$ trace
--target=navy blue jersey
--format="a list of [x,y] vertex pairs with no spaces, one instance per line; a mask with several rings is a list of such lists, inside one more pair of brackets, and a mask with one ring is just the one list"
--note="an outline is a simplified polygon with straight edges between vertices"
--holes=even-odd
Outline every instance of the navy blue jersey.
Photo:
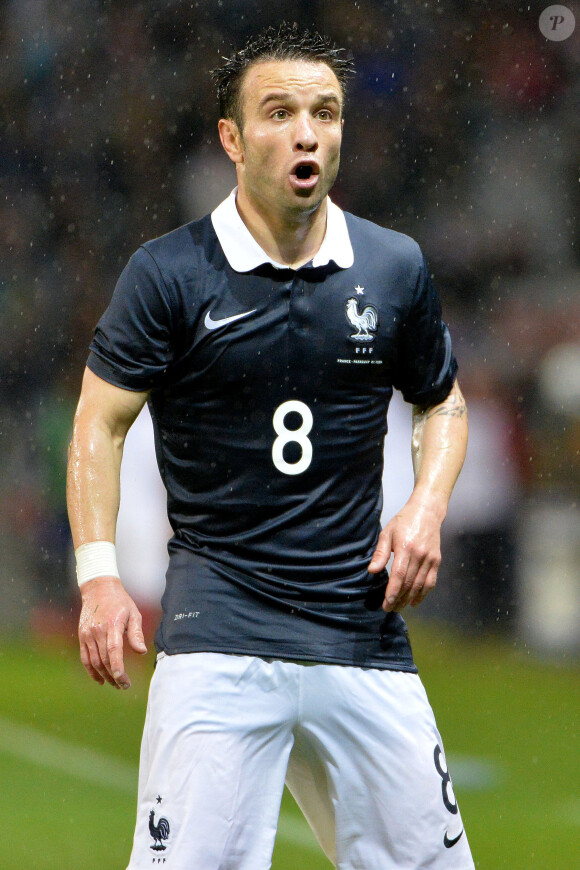
[[371,576],[366,570],[378,538],[386,415],[394,385],[413,404],[432,405],[446,398],[455,378],[456,364],[437,296],[418,245],[409,238],[348,214],[344,215],[355,259],[349,268],[313,262],[295,271],[265,263],[243,273],[231,267],[209,215],[142,246],[127,264],[95,335],[87,365],[96,375],[121,388],[149,392],[159,466],[168,494],[168,515],[174,531],[157,648],[168,653],[215,651],[408,670],[415,670],[402,616],[381,611],[387,575]]

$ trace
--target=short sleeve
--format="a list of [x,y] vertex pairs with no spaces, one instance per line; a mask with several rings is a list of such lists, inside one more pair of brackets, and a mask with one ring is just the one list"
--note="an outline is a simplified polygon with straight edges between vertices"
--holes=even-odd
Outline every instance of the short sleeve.
[[447,397],[453,385],[457,372],[457,363],[453,354],[450,333],[441,316],[441,306],[437,291],[428,271],[426,261],[422,258],[412,304],[402,325],[402,331],[399,362],[394,386],[401,391],[406,401],[413,404],[423,406],[438,404]]
[[136,391],[148,391],[159,385],[172,361],[173,352],[172,325],[176,319],[169,291],[156,261],[145,248],[140,248],[129,261],[118,281],[111,301],[96,328],[87,365],[95,374],[108,382],[125,389]]

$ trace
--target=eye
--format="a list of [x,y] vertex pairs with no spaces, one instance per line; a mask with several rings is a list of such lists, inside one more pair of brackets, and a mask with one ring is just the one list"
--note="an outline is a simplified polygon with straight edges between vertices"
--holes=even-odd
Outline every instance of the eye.
[[320,120],[327,121],[332,120],[333,116],[333,113],[328,109],[323,109],[318,112],[318,117]]
[[276,119],[277,120],[284,120],[288,117],[288,113],[287,110],[283,109],[278,109],[274,112],[272,117]]

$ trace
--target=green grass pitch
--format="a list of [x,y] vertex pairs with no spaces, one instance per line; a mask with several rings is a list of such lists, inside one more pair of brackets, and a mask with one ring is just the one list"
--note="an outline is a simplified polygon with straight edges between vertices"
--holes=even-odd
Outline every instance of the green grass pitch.
[[[580,865],[580,669],[577,663],[542,663],[520,646],[492,640],[470,640],[417,623],[410,623],[416,658],[445,742],[455,788],[478,870],[572,870]],[[72,646],[20,638],[0,644],[0,777],[4,834],[0,862],[2,870],[123,870],[129,857],[134,819],[137,761],[151,661],[129,659],[134,688],[125,694],[89,682]],[[275,870],[322,870],[331,866],[321,853],[293,801],[285,795],[273,864]]]

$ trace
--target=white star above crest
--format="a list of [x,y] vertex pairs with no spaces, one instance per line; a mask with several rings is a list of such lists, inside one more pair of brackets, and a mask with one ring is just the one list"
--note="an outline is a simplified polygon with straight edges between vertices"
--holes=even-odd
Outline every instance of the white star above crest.
[[358,295],[363,294],[364,294],[364,287],[360,286],[361,285],[356,285],[354,289]]

